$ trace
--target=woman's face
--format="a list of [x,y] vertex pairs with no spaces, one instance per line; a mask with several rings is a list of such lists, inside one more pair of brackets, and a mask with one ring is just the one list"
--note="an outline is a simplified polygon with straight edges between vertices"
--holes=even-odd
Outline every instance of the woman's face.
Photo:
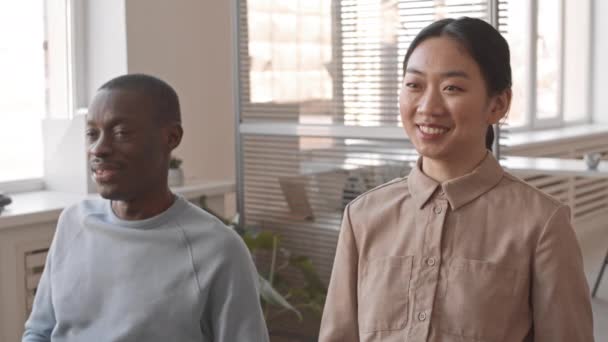
[[502,110],[500,97],[489,97],[486,85],[478,64],[458,41],[447,37],[434,37],[426,40],[416,47],[411,55],[406,68],[400,98],[400,114],[405,130],[418,152],[424,157],[437,160],[462,162],[476,158],[477,160],[486,153],[485,140],[488,125],[498,122],[506,112],[506,109]]

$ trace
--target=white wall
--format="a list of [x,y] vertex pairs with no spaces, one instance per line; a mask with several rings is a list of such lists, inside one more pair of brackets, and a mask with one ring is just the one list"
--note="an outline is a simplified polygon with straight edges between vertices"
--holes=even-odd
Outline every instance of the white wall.
[[128,68],[129,73],[141,72],[158,76],[172,85],[176,90],[180,98],[185,137],[175,154],[184,159],[183,168],[187,179],[222,180],[233,180],[235,176],[234,155],[234,117],[232,67],[232,1],[190,0],[128,0],[126,4],[126,25]]
[[608,123],[608,62],[608,39],[605,34],[608,33],[608,20],[605,19],[608,15],[608,1],[602,0],[594,0],[593,5],[594,17],[593,47],[593,70],[592,74],[593,84],[593,104],[592,108],[595,121],[601,123]]
[[84,2],[83,39],[83,69],[86,75],[82,105],[87,107],[99,86],[113,77],[128,73],[145,73],[157,76],[171,84],[176,90],[180,98],[185,136],[175,154],[184,159],[183,168],[187,180],[235,180],[235,156],[233,86],[232,70],[233,66],[232,44],[232,1],[190,0],[88,0]]
[[[157,76],[171,84],[176,90],[180,98],[185,136],[175,154],[184,160],[183,166],[186,180],[222,180],[235,181],[235,156],[233,86],[232,70],[233,66],[232,44],[232,1],[190,0],[87,0],[81,3],[84,16],[79,21],[82,31],[77,32],[82,48],[76,53],[80,60],[78,67],[85,75],[78,90],[79,105],[88,106],[100,85],[112,78],[127,73],[145,73]],[[51,175],[69,174],[75,172],[71,165],[82,163],[83,158],[77,157],[69,163],[51,153],[45,162],[53,190],[74,192],[73,187],[66,186],[62,180],[56,181]],[[70,133],[70,137],[78,135],[65,126],[62,131],[57,128],[58,123],[48,123],[47,131]],[[72,138],[60,136],[50,139],[59,146],[59,142]],[[86,167],[77,172],[79,178],[88,178]]]
[[110,79],[127,72],[127,47],[125,23],[125,0],[87,0],[82,9],[86,20],[82,21],[85,33],[82,44],[84,48],[83,55],[85,64],[83,68],[86,72],[86,79],[85,94],[79,94],[88,100],[83,105],[88,105],[95,94],[97,88]]

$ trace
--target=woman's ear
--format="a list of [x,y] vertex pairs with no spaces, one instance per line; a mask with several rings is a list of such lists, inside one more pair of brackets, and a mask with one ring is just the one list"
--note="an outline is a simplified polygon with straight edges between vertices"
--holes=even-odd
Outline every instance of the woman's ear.
[[512,90],[509,88],[502,92],[492,97],[491,110],[487,123],[491,125],[498,123],[501,119],[505,117],[509,110],[511,102],[512,96]]

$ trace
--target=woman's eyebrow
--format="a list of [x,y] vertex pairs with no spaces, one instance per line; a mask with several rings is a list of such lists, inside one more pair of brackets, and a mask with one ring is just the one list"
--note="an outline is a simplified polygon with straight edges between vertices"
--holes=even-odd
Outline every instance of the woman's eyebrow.
[[441,77],[444,78],[452,78],[456,77],[470,79],[469,75],[464,71],[456,70],[452,71],[448,71],[443,73],[441,73]]
[[408,67],[405,72],[407,73],[411,73],[419,75],[423,75],[425,74],[421,71],[417,69],[410,67]]
[[[470,79],[470,77],[465,71],[459,70],[452,70],[440,73],[441,78],[453,78],[457,77],[461,78]],[[410,73],[423,76],[425,75],[425,73],[415,68],[409,67],[406,69],[406,73]]]

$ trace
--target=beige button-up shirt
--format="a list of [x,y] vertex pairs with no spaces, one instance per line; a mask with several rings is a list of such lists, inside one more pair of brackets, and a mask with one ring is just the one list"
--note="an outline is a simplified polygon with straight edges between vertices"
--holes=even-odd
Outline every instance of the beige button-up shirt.
[[345,211],[320,332],[320,342],[394,341],[405,342],[593,342],[593,327],[589,291],[584,274],[581,253],[570,222],[570,212],[568,207],[504,171],[494,157],[489,154],[471,174],[440,184],[420,171],[420,161],[407,178],[395,180],[368,192],[350,203]]

